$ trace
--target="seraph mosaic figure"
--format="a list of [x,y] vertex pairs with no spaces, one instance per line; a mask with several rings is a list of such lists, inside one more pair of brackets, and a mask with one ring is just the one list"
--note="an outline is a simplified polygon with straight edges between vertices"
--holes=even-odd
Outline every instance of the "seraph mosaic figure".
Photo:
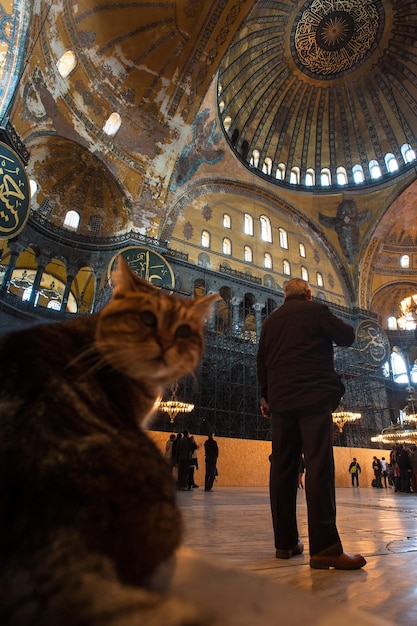
[[357,252],[359,243],[359,227],[370,219],[371,215],[371,211],[367,210],[359,212],[356,204],[354,200],[345,199],[338,205],[335,217],[330,217],[319,213],[319,221],[323,226],[334,229],[338,237],[339,243],[346,260],[349,264],[353,264],[355,256]]

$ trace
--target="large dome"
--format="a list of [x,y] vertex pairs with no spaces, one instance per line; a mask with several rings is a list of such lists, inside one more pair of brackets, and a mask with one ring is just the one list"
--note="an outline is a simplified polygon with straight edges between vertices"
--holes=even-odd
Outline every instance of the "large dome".
[[296,3],[287,1],[277,3],[261,0],[249,16],[223,61],[219,77],[219,104],[223,123],[232,146],[245,163],[279,183],[326,187],[378,184],[401,174],[415,165],[417,117],[416,100],[417,51],[415,22],[417,15],[410,14],[410,4],[395,0],[388,0],[383,3],[359,0],[311,0]]

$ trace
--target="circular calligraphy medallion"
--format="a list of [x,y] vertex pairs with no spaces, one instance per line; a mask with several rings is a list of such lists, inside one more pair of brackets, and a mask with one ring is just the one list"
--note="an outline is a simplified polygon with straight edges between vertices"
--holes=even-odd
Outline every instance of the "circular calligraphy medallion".
[[359,63],[363,62],[375,50],[382,32],[384,20],[384,12],[382,7],[371,2],[365,3],[361,0],[346,0],[338,6],[331,0],[311,0],[305,2],[293,24],[291,36],[291,45],[293,52],[293,57],[300,69],[315,78],[329,79],[348,71]]
[[388,338],[386,334],[379,324],[373,320],[368,319],[360,322],[356,329],[356,343],[357,347],[363,354],[367,361],[375,365],[382,365],[389,359],[390,351],[390,346]]
[[169,263],[165,260],[163,256],[153,250],[137,246],[131,246],[121,250],[114,256],[109,265],[108,272],[109,280],[111,283],[111,274],[118,256],[121,255],[128,264],[131,270],[140,277],[158,287],[165,287],[171,289],[174,287],[175,279],[173,271]]
[[19,157],[9,146],[0,141],[0,239],[9,239],[14,237],[20,233],[24,227],[29,216],[31,198],[29,181],[23,164]]

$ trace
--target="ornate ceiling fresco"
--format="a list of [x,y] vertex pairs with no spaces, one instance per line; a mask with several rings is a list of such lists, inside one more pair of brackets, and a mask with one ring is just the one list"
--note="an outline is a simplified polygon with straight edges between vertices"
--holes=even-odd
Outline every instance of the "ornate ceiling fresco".
[[[222,179],[220,199],[232,203],[240,211],[252,212],[265,193],[269,211],[287,211],[295,236],[309,228],[319,246],[332,252],[329,258],[347,285],[350,299],[365,309],[375,301],[372,296],[397,283],[412,284],[417,267],[417,189],[411,184],[416,176],[416,162],[406,162],[401,148],[405,143],[417,152],[417,0],[283,0],[279,2],[239,0],[177,0],[172,2],[104,0],[7,0],[2,5],[10,21],[16,15],[22,24],[31,23],[24,51],[22,30],[19,48],[22,72],[11,111],[12,121],[31,153],[28,170],[40,183],[33,205],[35,211],[55,205],[48,219],[55,229],[67,210],[82,207],[82,235],[90,233],[88,225],[100,223],[100,237],[132,230],[163,239],[176,230],[177,240],[187,245],[179,225],[181,212],[206,205],[210,187]],[[60,57],[71,49],[77,62],[70,76],[63,77],[56,68]],[[121,128],[112,136],[103,131],[112,112],[120,115]],[[410,270],[399,272],[396,262],[406,246],[411,258]],[[307,189],[302,180],[309,169],[315,173],[315,189]],[[325,189],[319,185],[321,170],[329,169],[332,183]],[[352,178],[355,164],[363,169],[364,182],[358,185]],[[346,185],[335,185],[338,167],[346,168]],[[246,192],[232,195],[222,191],[241,182]],[[370,162],[376,160],[382,173],[377,179],[371,177]],[[301,185],[289,184],[292,169],[298,169]],[[399,169],[389,170],[385,155],[392,154]],[[201,224],[193,224],[195,234],[208,226],[204,213]],[[379,314],[383,315],[389,299],[378,299]],[[277,165],[284,164],[284,180],[276,180]],[[271,175],[262,170],[267,158],[272,165]],[[260,154],[257,166],[250,162],[255,150]],[[228,131],[222,134],[221,124],[229,118]]]
[[259,152],[259,170],[268,157],[276,167],[280,163],[286,165],[285,182],[290,183],[291,168],[299,168],[302,181],[309,167],[316,173],[316,182],[323,168],[328,168],[335,184],[338,166],[346,168],[348,183],[354,184],[352,169],[356,164],[362,167],[366,183],[372,182],[369,164],[376,159],[383,177],[396,175],[389,171],[385,158],[388,153],[394,155],[400,174],[406,165],[401,150],[402,144],[411,144],[414,150],[417,124],[417,50],[415,44],[415,22],[417,18],[417,8],[414,2],[391,0],[368,2],[361,0],[312,0],[302,3],[281,2],[277,3],[260,0],[240,31],[223,62],[219,78],[219,89],[223,120],[232,120],[228,133],[236,151],[248,164],[255,150]]

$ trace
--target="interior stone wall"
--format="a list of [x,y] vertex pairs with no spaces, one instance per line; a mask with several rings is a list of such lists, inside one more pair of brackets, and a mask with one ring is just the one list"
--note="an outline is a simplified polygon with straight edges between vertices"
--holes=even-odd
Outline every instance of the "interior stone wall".
[[[215,484],[219,486],[241,486],[249,487],[258,486],[263,487],[269,485],[269,456],[271,452],[271,442],[229,438],[215,437],[219,448],[219,457],[217,466],[219,474]],[[352,458],[356,457],[361,467],[360,486],[365,487],[371,487],[371,482],[374,476],[372,468],[373,456],[389,458],[390,450],[386,449],[377,450],[364,448],[334,447],[336,478],[336,487],[351,487],[351,479],[348,469]],[[195,474],[196,484],[203,485],[205,468],[204,457],[204,443],[206,437],[196,435],[194,437],[199,447],[197,452],[199,468]],[[163,454],[165,448],[165,444],[171,433],[160,431],[149,431],[149,434]]]

